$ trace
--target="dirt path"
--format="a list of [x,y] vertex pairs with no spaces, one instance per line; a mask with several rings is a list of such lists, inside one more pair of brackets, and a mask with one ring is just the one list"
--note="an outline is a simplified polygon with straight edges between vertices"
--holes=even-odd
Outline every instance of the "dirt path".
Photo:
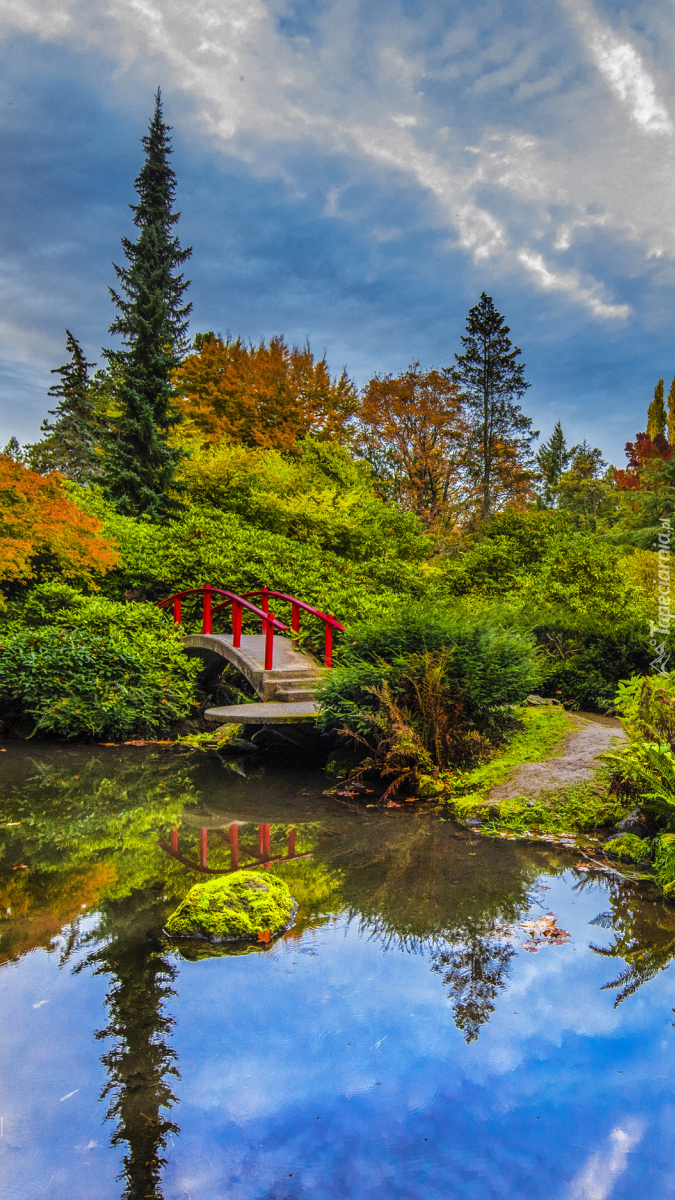
[[561,786],[569,786],[590,779],[597,767],[596,758],[613,745],[626,740],[619,720],[584,713],[575,715],[579,727],[568,735],[562,747],[563,754],[537,763],[526,763],[519,767],[509,782],[494,787],[490,793],[489,801],[500,801],[519,796],[535,797],[545,791],[551,791]]

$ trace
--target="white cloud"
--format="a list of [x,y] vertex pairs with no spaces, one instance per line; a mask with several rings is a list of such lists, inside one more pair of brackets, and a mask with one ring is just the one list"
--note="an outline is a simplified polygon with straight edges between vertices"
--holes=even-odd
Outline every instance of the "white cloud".
[[561,291],[566,292],[579,303],[588,307],[595,316],[607,319],[625,319],[631,312],[630,305],[613,305],[605,303],[598,295],[598,285],[584,286],[576,272],[556,273],[547,266],[541,254],[524,249],[518,253],[518,259],[545,290]]
[[568,1191],[566,1200],[606,1200],[610,1197],[617,1179],[626,1169],[628,1155],[641,1139],[643,1131],[643,1122],[629,1118],[620,1125],[614,1128],[607,1139],[608,1143],[605,1148],[591,1154],[573,1181]]
[[666,109],[657,98],[655,85],[634,48],[629,43],[621,42],[610,33],[599,31],[593,34],[590,44],[600,70],[612,88],[629,110],[635,121],[648,133],[672,133],[673,125]]
[[586,44],[600,71],[613,91],[626,107],[639,127],[648,133],[672,134],[673,123],[663,103],[657,98],[655,82],[645,67],[639,54],[629,41],[620,39],[613,31],[603,24],[578,0],[569,0],[570,6],[586,34]]

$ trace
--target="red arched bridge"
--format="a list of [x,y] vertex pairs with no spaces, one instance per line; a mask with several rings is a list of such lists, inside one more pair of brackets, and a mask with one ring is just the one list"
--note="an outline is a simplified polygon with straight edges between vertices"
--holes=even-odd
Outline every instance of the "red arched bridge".
[[[324,623],[323,669],[332,667],[333,632],[345,630],[332,614],[317,609],[298,598],[264,587],[240,595],[219,587],[205,585],[176,593],[159,602],[156,607],[164,609],[172,605],[174,622],[181,625],[183,599],[202,595],[202,633],[185,635],[183,644],[187,653],[202,656],[207,667],[218,670],[227,662],[236,666],[257,692],[264,703],[207,710],[206,717],[220,723],[243,722],[277,723],[312,718],[317,710],[312,696],[322,674],[322,663],[299,644],[301,612]],[[284,624],[270,608],[270,600],[278,600],[291,609],[291,625]],[[261,633],[242,633],[242,623],[245,613],[261,622]],[[213,627],[225,618],[230,609],[230,631],[214,632]]]

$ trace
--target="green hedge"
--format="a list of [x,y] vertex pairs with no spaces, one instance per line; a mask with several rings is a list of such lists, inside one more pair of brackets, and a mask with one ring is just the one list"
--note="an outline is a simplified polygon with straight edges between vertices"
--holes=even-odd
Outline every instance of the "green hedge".
[[444,681],[450,695],[462,699],[464,716],[480,730],[489,724],[496,708],[521,702],[541,681],[541,667],[533,641],[527,633],[504,627],[490,614],[471,614],[417,605],[399,609],[395,615],[350,626],[339,666],[326,677],[319,694],[322,702],[321,725],[326,730],[342,726],[363,732],[368,726],[359,721],[358,711],[376,709],[378,701],[369,690],[387,679],[393,695],[400,693],[402,676],[411,657],[424,651],[449,650]]
[[194,680],[200,666],[183,653],[179,636],[165,615],[147,604],[124,604],[98,597],[84,597],[65,585],[40,586],[30,594],[21,618],[5,626],[0,642],[0,712],[4,719],[28,715],[35,723],[35,732],[65,738],[121,739],[135,734],[152,735],[165,732],[173,721],[196,711]]

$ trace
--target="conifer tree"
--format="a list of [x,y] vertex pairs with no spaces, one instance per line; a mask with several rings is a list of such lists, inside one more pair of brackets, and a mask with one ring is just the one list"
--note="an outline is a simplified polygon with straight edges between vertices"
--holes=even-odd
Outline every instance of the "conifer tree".
[[167,494],[175,486],[174,475],[182,452],[169,444],[170,433],[182,416],[173,401],[171,376],[180,364],[191,305],[182,303],[189,282],[175,270],[189,258],[192,248],[182,249],[173,230],[181,214],[173,212],[176,178],[168,160],[171,153],[170,127],[163,122],[161,95],[158,88],[153,117],[142,143],[147,157],[135,182],[139,203],[130,206],[140,235],[135,243],[123,237],[122,244],[129,266],[115,268],[121,291],[110,291],[118,312],[109,332],[123,336],[124,350],[105,351],[112,373],[120,379],[116,398],[119,411],[106,440],[105,492],[122,513],[158,521],[176,507]]
[[58,400],[57,407],[48,414],[56,418],[54,423],[45,418],[40,427],[43,439],[25,448],[30,466],[42,474],[57,470],[78,483],[88,483],[98,474],[98,461],[96,450],[98,436],[96,408],[92,398],[89,370],[96,365],[87,361],[79,343],[70,331],[66,329],[66,348],[70,356],[70,361],[50,372],[61,377],[49,390],[48,395]]
[[524,365],[516,362],[521,350],[512,346],[504,317],[497,311],[491,298],[483,292],[477,305],[470,309],[466,328],[468,335],[461,338],[465,353],[455,356],[457,365],[450,372],[453,381],[459,385],[471,429],[466,459],[468,470],[478,488],[482,518],[486,519],[494,509],[497,501],[514,495],[528,483],[528,468],[532,464],[531,443],[539,434],[531,429],[531,419],[525,416],[517,403],[530,385],[524,378]]
[[536,456],[536,461],[543,481],[543,500],[546,505],[551,506],[554,502],[556,489],[559,485],[562,474],[566,471],[577,448],[568,449],[560,421],[557,421],[550,440],[541,444]]
[[672,447],[675,447],[675,377],[671,384],[667,400],[667,407],[668,411],[667,422],[667,435],[668,441]]
[[666,427],[666,411],[664,401],[664,380],[660,379],[655,388],[653,400],[648,407],[647,433],[653,442],[658,434],[665,435]]

